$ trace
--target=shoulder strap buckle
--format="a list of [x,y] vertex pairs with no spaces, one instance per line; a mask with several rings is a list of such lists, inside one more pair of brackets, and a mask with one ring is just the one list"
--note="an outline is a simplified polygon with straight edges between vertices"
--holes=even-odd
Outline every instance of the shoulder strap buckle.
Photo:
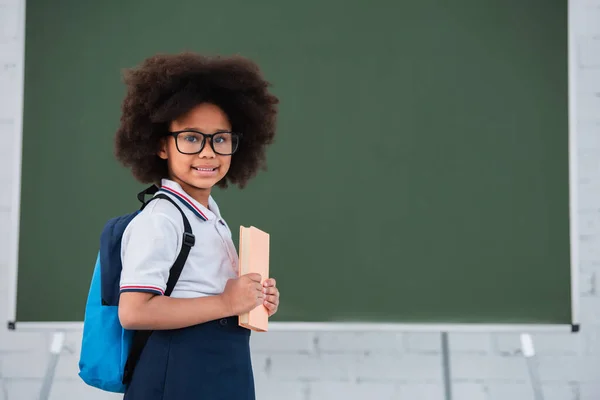
[[184,232],[183,239],[183,245],[191,247],[194,246],[195,242],[195,236],[191,233],[187,232]]

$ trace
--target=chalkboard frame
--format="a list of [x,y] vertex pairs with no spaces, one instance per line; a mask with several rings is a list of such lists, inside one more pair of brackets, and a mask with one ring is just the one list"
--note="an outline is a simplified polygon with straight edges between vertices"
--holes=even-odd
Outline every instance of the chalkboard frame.
[[[368,331],[372,330],[395,331],[471,332],[504,332],[563,331],[578,332],[580,323],[579,296],[579,250],[578,239],[579,235],[578,222],[578,173],[576,111],[576,79],[577,67],[574,37],[571,27],[568,31],[568,71],[569,97],[568,101],[569,131],[569,175],[571,271],[571,299],[572,319],[571,324],[557,325],[534,325],[512,324],[505,325],[485,324],[432,324],[342,323],[305,323],[299,322],[271,323],[270,330],[325,330]],[[17,133],[13,143],[14,147],[11,183],[10,231],[8,247],[8,329],[24,331],[62,331],[81,330],[83,324],[78,322],[52,322],[44,323],[16,321],[18,270],[21,175],[22,126],[24,82],[25,42],[18,48],[21,68],[17,72],[19,87],[15,100],[18,104],[20,118],[15,119],[15,129]],[[571,10],[573,6],[569,0],[569,26],[573,25]],[[25,21],[25,7],[21,7],[21,20]],[[24,36],[24,25],[19,33]]]

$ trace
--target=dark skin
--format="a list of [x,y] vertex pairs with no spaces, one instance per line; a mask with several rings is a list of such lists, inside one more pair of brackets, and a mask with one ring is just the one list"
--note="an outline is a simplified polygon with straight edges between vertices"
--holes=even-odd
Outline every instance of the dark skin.
[[[127,292],[120,294],[119,315],[122,326],[127,329],[178,329],[234,315],[239,315],[249,311],[262,304],[267,308],[270,317],[277,312],[279,303],[279,292],[274,278],[266,279],[261,285],[262,277],[257,274],[247,274],[228,281],[223,292],[218,295],[195,298],[182,299],[137,292]],[[162,143],[158,155],[168,162],[170,179],[180,184],[184,190],[198,202],[208,208],[208,201],[212,187],[225,177],[231,164],[231,156],[216,154],[209,145],[205,145],[201,153],[192,155],[179,153],[174,137],[167,137]],[[202,103],[169,124],[171,132],[191,128],[208,134],[231,130],[231,125],[224,111],[212,104]]]

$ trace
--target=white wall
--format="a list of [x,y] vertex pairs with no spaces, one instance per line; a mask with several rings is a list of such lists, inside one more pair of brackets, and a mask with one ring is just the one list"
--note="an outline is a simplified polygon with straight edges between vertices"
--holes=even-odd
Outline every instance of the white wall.
[[[397,334],[374,332],[361,334],[341,333],[291,333],[271,332],[265,335],[255,335],[252,342],[259,400],[282,399],[284,394],[292,400],[374,399],[441,400],[443,396],[439,338],[436,334],[407,333]],[[534,336],[539,356],[539,371],[544,384],[545,400],[600,400],[600,139],[600,0],[574,0],[574,29],[576,47],[576,90],[579,143],[578,155],[580,171],[578,186],[579,205],[582,330],[578,335],[544,334]],[[8,225],[12,214],[11,197],[16,189],[12,173],[14,161],[14,139],[19,133],[20,106],[19,99],[23,41],[22,12],[25,0],[0,0],[0,338],[0,400],[21,400],[36,399],[47,362],[48,333],[9,333],[4,327],[8,311],[8,246],[13,234]],[[451,339],[454,400],[518,400],[533,399],[525,363],[519,352],[519,337],[512,334],[452,334]],[[51,399],[55,400],[120,398],[85,387],[77,378],[77,355],[80,337],[74,334],[67,338],[68,351],[60,360]]]

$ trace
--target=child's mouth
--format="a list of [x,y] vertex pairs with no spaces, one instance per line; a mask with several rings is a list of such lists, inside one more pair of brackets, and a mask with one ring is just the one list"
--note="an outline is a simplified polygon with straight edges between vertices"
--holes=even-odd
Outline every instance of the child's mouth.
[[212,172],[216,171],[217,167],[212,168],[208,168],[192,167],[192,169],[203,172]]
[[194,170],[196,175],[202,177],[210,177],[215,176],[218,169],[218,167],[192,167],[192,170]]

